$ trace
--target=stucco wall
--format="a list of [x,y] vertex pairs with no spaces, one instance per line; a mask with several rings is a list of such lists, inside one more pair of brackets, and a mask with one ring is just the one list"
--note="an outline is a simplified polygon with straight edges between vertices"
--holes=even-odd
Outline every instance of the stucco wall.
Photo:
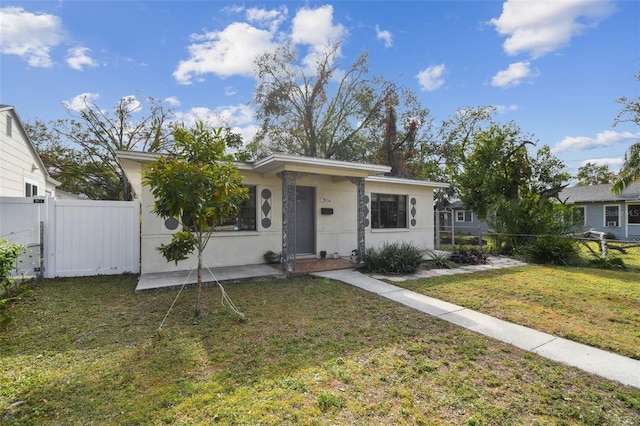
[[[268,250],[276,252],[280,251],[281,244],[281,218],[282,214],[281,181],[276,177],[265,179],[260,176],[248,173],[242,173],[245,179],[245,185],[256,185],[257,203],[257,231],[249,231],[215,232],[211,238],[204,253],[204,264],[209,267],[230,266],[263,263],[263,254]],[[165,222],[153,213],[153,198],[148,187],[143,185],[141,201],[142,222],[141,235],[141,272],[144,273],[191,269],[197,265],[195,256],[176,265],[165,260],[157,249],[160,244],[167,244],[171,239],[171,235],[177,230],[170,230],[165,226]],[[271,193],[269,215],[272,219],[269,228],[265,228],[262,224],[263,213],[261,208],[262,200],[261,194],[267,188]]]
[[[229,266],[263,263],[263,254],[269,250],[279,252],[282,246],[282,181],[275,175],[266,176],[246,170],[241,170],[246,185],[256,186],[256,231],[234,231],[214,233],[204,254],[205,265],[210,267]],[[357,246],[357,186],[348,179],[343,177],[304,174],[297,177],[296,186],[315,187],[315,216],[314,220],[316,233],[315,254],[319,257],[320,251],[326,251],[329,256],[335,253],[348,257]],[[364,190],[370,201],[372,193],[386,193],[407,195],[407,229],[371,229],[370,222],[365,231],[366,247],[376,247],[386,242],[408,241],[424,249],[432,249],[434,233],[433,189],[425,186],[372,182],[366,181]],[[196,264],[195,256],[176,265],[165,260],[157,249],[158,245],[168,243],[175,231],[167,228],[164,221],[153,214],[153,198],[148,187],[139,185],[142,221],[141,234],[141,272],[145,273],[192,269]],[[139,176],[143,166],[136,162],[125,162],[128,176]],[[333,208],[333,214],[321,214],[321,208]],[[368,204],[369,213],[372,207]]]
[[[370,223],[366,230],[366,248],[382,246],[385,242],[407,242],[425,250],[434,248],[434,219],[433,188],[424,186],[370,182],[366,182],[365,191],[370,201],[372,193],[407,195],[407,229],[373,229]],[[412,208],[415,208],[415,214],[412,216]],[[369,212],[372,206],[369,201]],[[415,199],[415,204],[412,204],[412,199]],[[412,225],[412,219],[416,221]]]

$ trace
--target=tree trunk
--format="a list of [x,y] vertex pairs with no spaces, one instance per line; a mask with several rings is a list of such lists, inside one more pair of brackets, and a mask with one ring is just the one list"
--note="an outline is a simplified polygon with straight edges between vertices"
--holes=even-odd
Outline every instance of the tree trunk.
[[201,315],[201,299],[202,279],[201,275],[202,263],[202,252],[199,248],[198,253],[197,278],[196,306],[195,311],[195,316],[198,317]]

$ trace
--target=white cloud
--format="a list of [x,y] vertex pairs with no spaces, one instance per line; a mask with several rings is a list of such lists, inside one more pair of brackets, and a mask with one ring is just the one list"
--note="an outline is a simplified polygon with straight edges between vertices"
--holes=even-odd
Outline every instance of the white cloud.
[[194,124],[198,121],[202,121],[212,126],[216,127],[225,126],[223,127],[241,126],[249,124],[253,122],[254,112],[251,107],[243,104],[237,105],[223,106],[213,109],[206,107],[194,107],[185,112],[176,112],[176,119],[190,126]]
[[256,8],[228,8],[224,10],[233,14],[244,10],[246,22],[235,22],[220,31],[205,32],[191,35],[192,44],[188,46],[189,58],[179,62],[173,74],[174,78],[181,84],[191,84],[193,79],[201,79],[204,74],[213,73],[223,78],[235,75],[253,76],[253,61],[257,55],[276,48],[278,43],[288,37],[294,44],[307,45],[308,51],[301,63],[312,70],[316,59],[325,48],[327,41],[337,42],[348,33],[343,25],[333,23],[333,6],[327,5],[313,9],[305,7],[298,10],[291,23],[291,34],[288,36],[278,30],[288,15],[288,10],[285,6],[271,10]]
[[505,114],[509,112],[518,110],[518,106],[514,104],[510,104],[512,105],[496,105],[495,108],[497,114]]
[[503,49],[507,54],[512,55],[527,53],[535,59],[566,46],[574,36],[578,35],[587,28],[593,27],[613,12],[614,8],[612,0],[572,0],[550,1],[508,0],[503,5],[502,15],[489,21],[500,35],[507,37],[503,45]]
[[226,13],[228,14],[241,13],[245,10],[244,6],[236,5],[230,5],[232,6],[227,6],[222,8],[221,11]]
[[251,8],[246,10],[246,17],[248,21],[255,24],[269,29],[270,32],[275,33],[279,27],[286,18],[288,13],[286,6],[281,6],[279,10],[274,9],[270,10],[257,8]]
[[62,43],[65,37],[61,19],[57,16],[49,14],[41,14],[26,12],[22,7],[5,7],[0,9],[0,53],[5,54],[17,55],[27,62],[29,66],[47,68],[52,66],[53,62],[50,56],[50,50]]
[[82,71],[84,66],[93,67],[97,67],[98,63],[88,56],[88,54],[91,50],[89,48],[78,46],[68,49],[67,53],[67,57],[66,61],[70,67],[77,70]]
[[227,106],[215,109],[217,113],[218,113],[222,120],[230,125],[244,125],[250,123],[254,121],[254,110],[249,106],[242,104]]
[[522,83],[524,79],[530,80],[536,78],[539,74],[539,72],[530,70],[530,62],[517,62],[509,65],[509,66],[506,70],[500,71],[492,78],[491,85],[495,87],[500,87],[504,88],[516,86]]
[[297,44],[306,44],[318,49],[324,48],[327,40],[336,41],[344,37],[347,33],[346,29],[342,24],[333,25],[333,8],[330,4],[315,9],[305,8],[299,9],[292,21],[292,27],[291,40]]
[[206,107],[195,107],[183,112],[176,112],[175,117],[176,121],[185,123],[187,127],[193,126],[198,121],[202,121],[213,127],[230,127],[233,132],[241,135],[244,142],[246,143],[251,141],[258,131],[258,126],[253,124],[254,110],[249,106],[240,104],[238,105],[221,106],[215,109],[211,109]]
[[[301,60],[308,72],[315,72],[315,65],[326,50],[327,42],[336,42],[343,38],[347,33],[346,29],[342,24],[333,25],[333,8],[330,4],[315,9],[305,8],[299,9],[292,21],[291,41],[296,44],[300,44],[309,46],[309,50],[306,56]],[[340,57],[340,51],[338,50],[335,55]]]
[[181,105],[181,103],[179,99],[175,96],[172,96],[167,98],[163,101],[166,103],[170,106],[172,106],[176,107]]
[[62,104],[66,109],[73,111],[78,112],[82,111],[87,108],[87,105],[94,103],[99,99],[100,95],[97,93],[86,92],[81,94],[74,97],[67,101],[63,101]]
[[237,94],[237,91],[235,87],[231,86],[226,86],[224,89],[224,94],[227,96],[233,96]]
[[272,40],[272,33],[268,31],[259,29],[246,23],[235,22],[229,25],[224,30],[192,35],[193,44],[188,47],[190,57],[186,60],[180,61],[172,76],[181,84],[191,84],[192,78],[208,73],[212,73],[224,78],[233,75],[243,75],[248,76],[252,75],[254,57],[267,50],[273,49],[275,45]]
[[387,30],[381,30],[378,24],[375,27],[377,39],[384,41],[384,44],[386,48],[392,47],[393,43],[393,38],[391,33]]
[[562,152],[579,151],[587,150],[596,148],[612,146],[628,140],[640,138],[640,133],[608,131],[603,131],[605,132],[598,133],[595,138],[585,137],[587,136],[571,137],[566,137],[555,145],[551,150],[554,154]]
[[589,163],[594,164],[598,166],[604,165],[611,166],[621,166],[624,162],[622,157],[618,157],[614,158],[597,158],[584,160],[580,166],[584,166]]
[[141,112],[142,108],[142,102],[134,95],[126,95],[128,96],[123,96],[121,99],[126,102],[128,109],[128,111],[133,112]]
[[418,81],[422,91],[433,91],[441,87],[445,82],[443,75],[445,70],[445,66],[443,63],[438,65],[430,66],[416,75]]

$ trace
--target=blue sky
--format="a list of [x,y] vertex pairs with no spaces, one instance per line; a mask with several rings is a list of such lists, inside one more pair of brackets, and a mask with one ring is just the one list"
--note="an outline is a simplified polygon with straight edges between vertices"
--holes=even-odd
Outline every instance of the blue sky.
[[215,123],[221,116],[248,140],[256,132],[250,102],[256,83],[250,62],[256,54],[291,40],[307,54],[330,38],[343,41],[340,63],[347,67],[363,49],[369,53],[370,72],[414,90],[438,123],[462,107],[496,105],[500,122],[514,121],[540,145],[547,144],[573,174],[585,161],[607,164],[616,172],[629,145],[640,138],[640,128],[629,123],[611,127],[620,105],[615,102],[620,96],[635,97],[640,94],[640,85],[635,77],[640,70],[640,1],[573,0],[441,1],[227,2],[223,1],[3,1],[0,10],[0,103],[14,105],[23,121],[69,118],[65,105],[71,109],[83,95],[109,110],[122,96],[163,99],[187,125],[200,118]]

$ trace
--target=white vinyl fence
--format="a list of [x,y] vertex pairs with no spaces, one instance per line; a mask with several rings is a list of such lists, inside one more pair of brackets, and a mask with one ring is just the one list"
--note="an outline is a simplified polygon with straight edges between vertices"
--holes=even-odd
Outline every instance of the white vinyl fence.
[[0,197],[0,239],[4,239],[24,245],[28,247],[28,254],[22,257],[19,266],[21,274],[30,275],[39,273],[45,278],[130,273],[140,273],[140,219],[138,202],[78,200],[61,200],[48,197],[36,198]]

